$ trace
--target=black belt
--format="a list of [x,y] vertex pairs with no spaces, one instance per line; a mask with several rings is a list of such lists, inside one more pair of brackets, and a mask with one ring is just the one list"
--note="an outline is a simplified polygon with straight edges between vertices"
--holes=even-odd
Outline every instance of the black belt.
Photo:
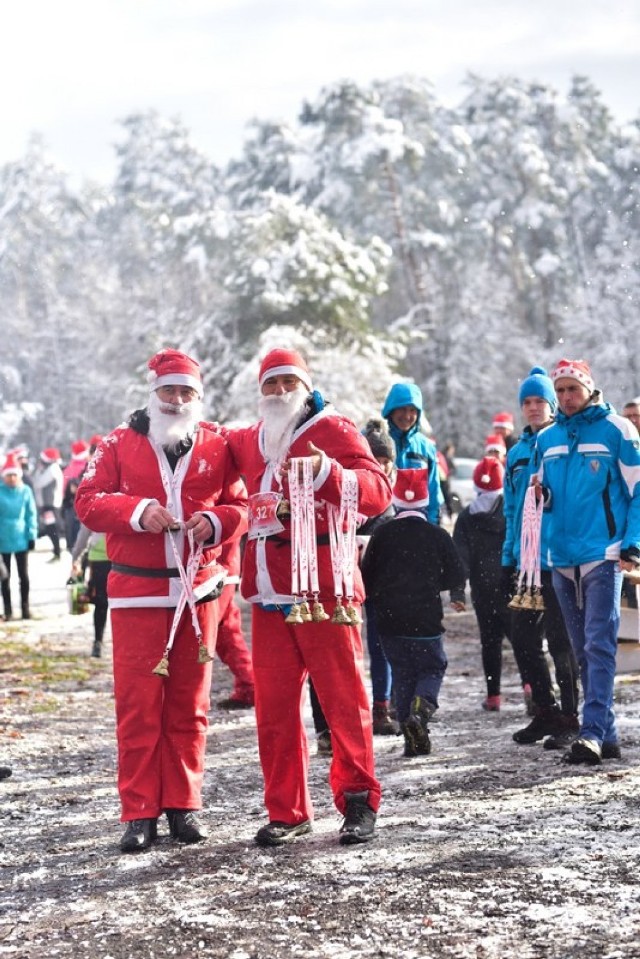
[[113,562],[111,566],[112,571],[132,576],[151,578],[176,578],[180,576],[180,571],[176,568],[148,568],[132,566]]
[[[287,544],[291,545],[291,538],[283,537],[277,534],[272,534],[266,537],[269,541],[274,541],[278,546]],[[322,534],[316,537],[317,545],[330,545],[330,538],[328,534]]]

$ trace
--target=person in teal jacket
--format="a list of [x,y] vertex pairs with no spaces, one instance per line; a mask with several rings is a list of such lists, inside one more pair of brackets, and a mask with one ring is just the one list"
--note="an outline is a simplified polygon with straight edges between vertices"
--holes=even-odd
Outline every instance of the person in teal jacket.
[[[530,723],[513,734],[514,741],[520,744],[530,744],[543,740],[545,749],[567,748],[579,735],[578,706],[578,668],[559,604],[552,583],[552,573],[545,558],[548,520],[544,517],[542,527],[541,589],[545,609],[518,609],[513,611],[510,637],[519,669],[531,685],[535,713]],[[520,386],[518,400],[526,428],[507,454],[504,482],[504,508],[506,531],[502,549],[503,583],[510,596],[515,590],[515,573],[521,566],[521,534],[525,496],[534,469],[533,456],[539,434],[552,424],[556,406],[556,399],[553,383],[544,368],[535,365]],[[549,653],[554,663],[556,681],[560,692],[560,705],[556,701],[543,643],[545,636]]]
[[33,491],[22,481],[22,469],[13,454],[8,454],[2,468],[2,483],[0,483],[0,552],[8,574],[1,584],[5,621],[11,620],[13,616],[11,593],[11,558],[15,558],[20,586],[22,619],[30,619],[29,597],[28,552],[34,549],[37,536],[37,514]]
[[580,669],[584,700],[580,734],[564,757],[567,762],[597,765],[605,758],[619,758],[620,754],[613,702],[622,572],[640,568],[640,440],[634,425],[602,400],[586,361],[561,359],[551,374],[560,410],[553,425],[539,433],[535,453],[537,471],[534,480],[544,498],[546,514],[547,562],[552,568],[553,583]]
[[423,400],[421,390],[415,383],[397,383],[392,386],[385,400],[382,413],[389,425],[389,432],[394,441],[396,450],[396,469],[426,469],[428,473],[427,485],[428,491],[428,503],[424,509],[427,519],[435,524],[439,524],[440,514],[444,501],[441,489],[435,444],[421,432],[420,423],[423,410]]

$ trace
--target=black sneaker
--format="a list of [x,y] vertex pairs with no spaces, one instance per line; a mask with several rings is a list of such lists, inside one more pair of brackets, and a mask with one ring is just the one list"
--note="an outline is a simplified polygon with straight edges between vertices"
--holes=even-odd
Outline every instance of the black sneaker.
[[429,733],[428,724],[437,707],[422,697],[417,696],[412,699],[409,718],[400,726],[405,739],[404,757],[410,758],[421,755],[429,755],[431,751],[431,743]]
[[406,722],[401,724],[401,730],[404,736],[405,743],[404,750],[404,755],[407,759],[422,755],[429,755],[431,751],[431,745],[428,728],[422,725],[418,717],[410,716]]
[[572,744],[570,749],[563,757],[563,761],[570,764],[576,764],[599,765],[602,761],[602,751],[599,743],[593,740],[584,738],[578,738]]
[[126,853],[143,851],[148,848],[156,841],[157,835],[157,820],[154,818],[144,818],[127,822],[126,830],[121,839],[120,844],[120,850]]
[[560,724],[561,714],[557,706],[540,708],[529,724],[521,729],[515,732],[512,737],[515,742],[519,744],[532,744],[543,739],[547,736],[555,735],[560,732],[562,728]]
[[567,749],[579,736],[580,724],[577,716],[561,714],[558,720],[558,726],[557,731],[544,740],[543,748],[548,750],[563,749]]
[[375,832],[376,814],[368,804],[368,792],[364,791],[356,793],[345,792],[345,797],[347,802],[345,818],[340,831],[339,840],[340,844],[355,844],[367,842],[374,838]]
[[601,749],[601,756],[603,760],[616,759],[621,759],[622,757],[620,746],[618,742],[603,742]]
[[554,750],[567,749],[579,737],[579,730],[566,729],[554,735],[547,737],[543,743],[544,750]]
[[171,838],[178,842],[186,844],[192,844],[200,842],[208,838],[208,831],[199,821],[196,814],[193,810],[187,810],[167,809],[166,813],[169,824]]
[[312,826],[310,821],[307,820],[296,824],[289,824],[277,821],[273,821],[260,828],[255,836],[255,840],[258,845],[263,847],[283,845],[292,841],[298,837],[312,832]]

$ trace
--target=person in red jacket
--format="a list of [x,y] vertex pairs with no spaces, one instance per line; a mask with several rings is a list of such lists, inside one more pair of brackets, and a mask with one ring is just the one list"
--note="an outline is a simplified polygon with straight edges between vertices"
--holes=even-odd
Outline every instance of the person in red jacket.
[[208,835],[195,813],[200,809],[211,677],[217,622],[216,599],[226,572],[219,564],[220,546],[246,530],[246,496],[224,437],[200,421],[203,391],[199,364],[187,355],[171,349],[161,351],[149,361],[149,407],[134,412],[128,422],[105,437],[87,467],[75,498],[79,519],[92,531],[107,533],[107,551],[113,566],[107,582],[112,626],[114,682],[118,746],[118,786],[126,829],[119,846],[124,853],[148,848],[157,839],[157,821],[163,810],[167,815],[172,839],[187,843],[199,842]]
[[[335,576],[341,572],[330,543],[332,522],[345,497],[355,498],[358,514],[364,517],[382,514],[391,501],[390,483],[355,425],[331,409],[313,387],[306,361],[294,350],[274,349],[262,360],[259,375],[261,421],[249,427],[230,430],[227,436],[237,465],[245,479],[249,494],[249,533],[243,561],[241,593],[252,605],[252,645],[259,752],[265,783],[265,803],[270,820],[255,836],[259,846],[278,846],[310,831],[313,812],[308,786],[309,750],[301,713],[306,678],[310,676],[332,733],[333,755],[329,777],[336,807],[345,818],[340,833],[341,844],[365,842],[373,837],[381,790],[375,775],[371,714],[363,677],[363,647],[357,614],[364,597],[354,535],[346,559],[351,563],[353,576],[352,616],[348,623],[332,621],[338,605]],[[291,495],[288,472],[292,458],[306,459],[311,465],[315,535],[312,546],[317,554],[318,585],[316,610],[321,616],[320,603],[329,619],[291,623],[292,591],[292,523],[283,506]]]

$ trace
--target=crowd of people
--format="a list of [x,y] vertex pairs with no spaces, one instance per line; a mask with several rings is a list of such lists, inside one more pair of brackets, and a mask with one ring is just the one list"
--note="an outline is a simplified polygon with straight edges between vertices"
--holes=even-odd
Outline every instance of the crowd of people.
[[[394,383],[378,416],[360,428],[341,415],[316,388],[305,358],[291,349],[273,349],[262,360],[257,378],[257,422],[232,429],[203,419],[204,388],[199,363],[184,353],[167,348],[149,359],[147,405],[106,436],[75,442],[64,470],[58,449],[44,448],[31,478],[27,451],[20,447],[5,455],[0,492],[0,570],[5,619],[12,619],[11,562],[17,567],[23,619],[30,618],[28,555],[39,535],[50,538],[53,563],[61,557],[61,540],[72,555],[72,578],[85,579],[94,611],[93,657],[101,657],[108,616],[111,622],[121,818],[126,827],[119,848],[129,854],[154,845],[163,813],[173,840],[194,844],[207,838],[201,808],[212,664],[215,652],[234,674],[234,690],[221,707],[255,710],[267,821],[254,837],[260,846],[281,846],[312,831],[313,803],[308,784],[309,748],[302,711],[309,686],[319,750],[330,754],[329,781],[336,807],[344,817],[338,840],[347,846],[372,840],[383,789],[375,770],[373,735],[403,735],[405,758],[429,755],[433,722],[447,668],[443,593],[448,592],[453,612],[466,609],[467,586],[479,631],[479,659],[487,685],[482,710],[500,711],[503,641],[511,642],[530,721],[513,735],[514,742],[564,750],[565,762],[595,765],[621,756],[612,699],[623,577],[640,572],[640,403],[633,399],[620,415],[604,401],[586,361],[561,359],[550,373],[536,365],[518,386],[522,432],[508,411],[493,416],[474,474],[475,499],[455,517],[448,481],[456,464],[450,444],[440,451],[424,429],[423,393],[414,383]],[[243,635],[237,588],[251,608],[251,651]],[[363,632],[370,666],[371,692],[366,687]]]

